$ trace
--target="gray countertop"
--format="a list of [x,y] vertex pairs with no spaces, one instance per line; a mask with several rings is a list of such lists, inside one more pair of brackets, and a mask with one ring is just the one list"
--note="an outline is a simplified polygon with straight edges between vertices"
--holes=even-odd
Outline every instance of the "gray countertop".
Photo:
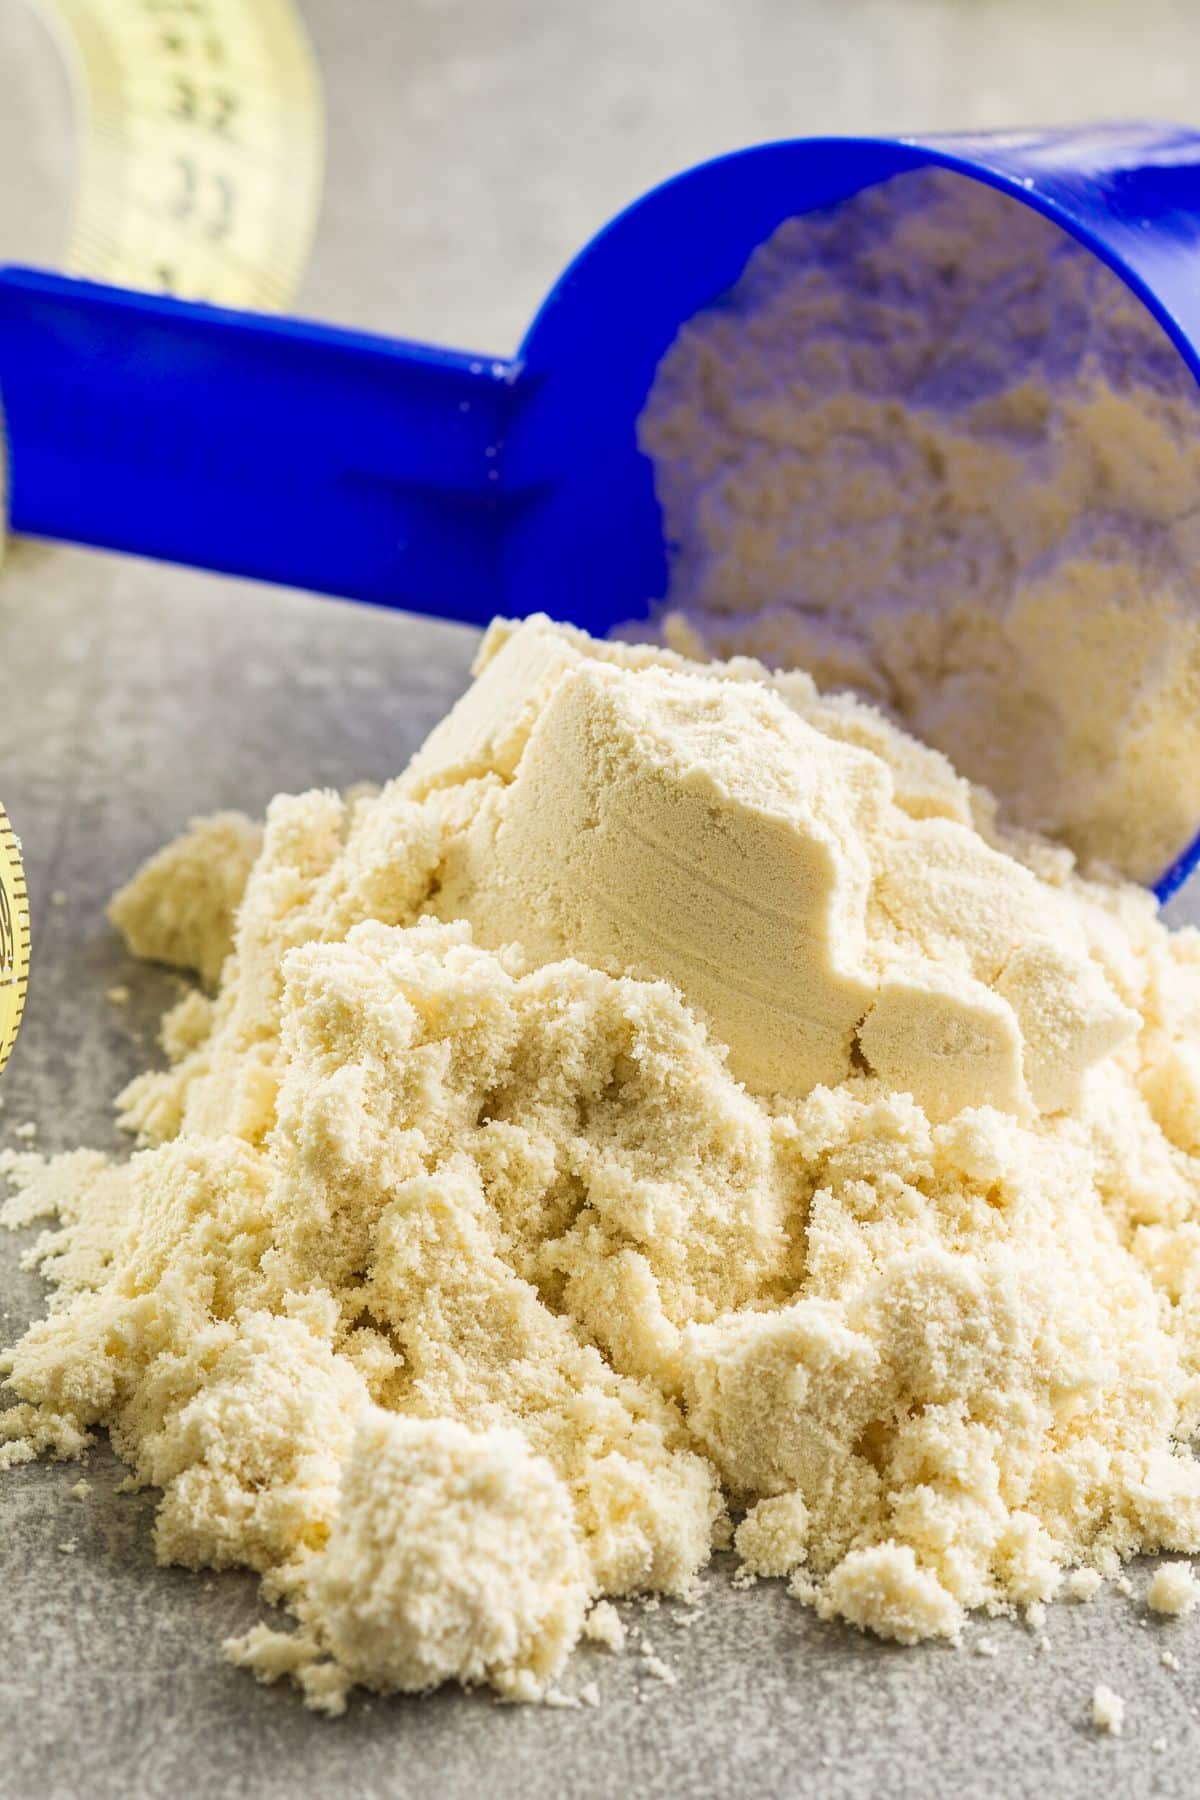
[[[989,1794],[1190,1794],[1200,1745],[1200,1623],[1165,1624],[1144,1611],[1145,1571],[1131,1570],[1136,1595],[1050,1610],[1046,1652],[1020,1623],[972,1625],[965,1649],[895,1650],[816,1623],[774,1583],[739,1592],[717,1566],[695,1615],[665,1605],[638,1622],[678,1678],[673,1687],[595,1649],[581,1656],[604,1701],[599,1710],[512,1709],[450,1691],[424,1701],[357,1701],[337,1724],[306,1714],[291,1690],[263,1690],[219,1659],[219,1640],[259,1616],[252,1580],[155,1568],[148,1533],[154,1497],[117,1495],[118,1465],[97,1448],[86,1501],[69,1496],[78,1469],[35,1465],[0,1478],[0,1796],[96,1796],[476,1795]],[[743,0],[532,4],[532,0],[311,0],[330,104],[330,194],[302,307],[311,313],[505,352],[565,257],[619,204],[676,166],[744,140],[799,130],[895,129],[1123,114],[1196,115],[1200,53],[1186,0],[1060,0]],[[110,890],[194,813],[229,804],[257,809],[277,790],[388,776],[463,686],[474,638],[458,629],[111,557],[21,543],[0,575],[0,793],[25,841],[36,952],[28,1016],[1,1088],[0,1141],[31,1117],[42,1148],[120,1147],[111,1123],[112,1094],[148,1061],[170,977],[129,963],[102,915]],[[69,188],[69,108],[65,81],[40,26],[12,0],[0,3],[0,258],[54,260]],[[42,1304],[16,1239],[0,1243],[0,1338],[13,1336]],[[1126,1736],[1100,1740],[1087,1723],[1091,1690],[1101,1680],[1127,1698]],[[133,990],[128,1007],[108,1005],[103,990],[122,981]],[[1174,910],[1200,917],[1194,895]]]

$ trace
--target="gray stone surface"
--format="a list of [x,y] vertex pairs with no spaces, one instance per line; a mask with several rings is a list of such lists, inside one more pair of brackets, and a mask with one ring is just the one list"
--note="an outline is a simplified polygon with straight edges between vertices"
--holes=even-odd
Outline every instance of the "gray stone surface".
[[[679,1680],[671,1687],[595,1650],[583,1653],[570,1682],[598,1681],[600,1710],[511,1709],[452,1692],[421,1702],[358,1702],[340,1724],[308,1716],[289,1690],[263,1690],[219,1659],[218,1642],[260,1614],[251,1579],[156,1569],[149,1541],[154,1497],[118,1495],[119,1468],[101,1447],[90,1458],[87,1500],[68,1496],[79,1470],[36,1465],[0,1480],[0,1796],[248,1797],[454,1795],[796,1795],[1191,1794],[1199,1749],[1200,1625],[1156,1622],[1136,1595],[1051,1610],[1046,1651],[1016,1622],[973,1627],[965,1650],[897,1651],[815,1623],[773,1583],[740,1593],[718,1567],[694,1616],[666,1606],[638,1621]],[[1192,5],[1161,0],[900,0],[607,0],[489,0],[311,0],[329,90],[331,194],[303,304],[312,313],[504,351],[566,255],[616,206],[674,166],[741,141],[796,130],[881,129],[1123,114],[1196,116],[1200,54]],[[1,1086],[0,1139],[32,1117],[44,1148],[115,1147],[110,1097],[148,1058],[171,978],[130,964],[103,919],[104,900],[135,863],[200,809],[261,805],[277,789],[384,776],[396,768],[464,682],[473,639],[465,631],[119,559],[20,544],[0,577],[0,793],[24,837],[34,914],[35,962],[28,1018]],[[65,82],[40,25],[10,0],[0,0],[0,257],[52,260],[68,196],[70,114]],[[42,1294],[13,1239],[0,1244],[0,1341],[38,1313]],[[1096,1680],[1128,1698],[1126,1736],[1098,1740],[1086,1720]],[[118,981],[134,991],[124,1009],[102,997]]]

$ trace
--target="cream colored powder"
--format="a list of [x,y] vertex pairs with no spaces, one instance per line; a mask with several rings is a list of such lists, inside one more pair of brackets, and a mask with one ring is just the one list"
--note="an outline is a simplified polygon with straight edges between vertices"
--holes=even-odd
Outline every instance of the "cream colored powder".
[[1097,1569],[1082,1567],[1069,1572],[1063,1584],[1062,1591],[1064,1598],[1082,1603],[1090,1602],[1097,1594],[1103,1586],[1103,1578]]
[[583,1635],[590,1641],[597,1643],[614,1654],[619,1654],[625,1646],[626,1636],[625,1626],[616,1609],[609,1601],[600,1600],[591,1609],[585,1622]]
[[1097,1684],[1093,1691],[1091,1707],[1091,1718],[1094,1728],[1100,1733],[1113,1736],[1123,1735],[1126,1701],[1106,1684]]
[[667,639],[698,656],[743,651],[812,671],[824,687],[848,686],[879,702],[1001,798],[1008,819],[1048,832],[1138,880],[1154,880],[1200,829],[1194,772],[1200,759],[1200,605],[1196,500],[1200,490],[1200,391],[1159,326],[1111,270],[1040,215],[991,189],[943,171],[904,174],[831,210],[788,221],[754,256],[730,297],[686,325],[662,363],[640,427],[652,460],[673,554]]
[[1200,1597],[1200,1587],[1188,1563],[1170,1562],[1162,1564],[1155,1572],[1147,1592],[1147,1603],[1151,1611],[1168,1616],[1182,1616],[1192,1611]]
[[[410,1419],[370,1406],[361,1416],[343,1468],[338,1510],[328,1540],[310,1562],[299,1616],[313,1619],[313,1659],[297,1668],[309,1697],[331,1712],[342,1709],[346,1689],[356,1680],[411,1692],[431,1688],[448,1679],[490,1683],[510,1699],[537,1698],[580,1635],[590,1593],[589,1566],[576,1527],[569,1491],[545,1458],[532,1453],[522,1435],[509,1429],[473,1431],[449,1420]],[[295,1669],[293,1640],[259,1628],[231,1648],[232,1655],[267,1680]]]
[[745,1568],[756,1576],[783,1576],[791,1573],[796,1564],[804,1561],[809,1530],[808,1512],[800,1491],[792,1491],[760,1500],[750,1508],[735,1532],[734,1544]]
[[207,985],[215,985],[232,944],[234,917],[248,875],[261,846],[261,830],[239,813],[220,813],[196,822],[191,832],[160,851],[143,866],[136,881],[120,891],[111,902],[110,916],[136,955],[198,973]]
[[[1168,934],[1139,890],[1079,880],[1065,851],[999,831],[989,799],[865,705],[821,698],[809,678],[613,645],[534,620],[488,634],[473,687],[400,778],[379,792],[276,799],[251,867],[249,824],[203,822],[131,884],[118,908],[145,948],[222,970],[214,997],[191,992],[164,1022],[168,1066],[132,1082],[119,1107],[143,1146],[129,1161],[9,1154],[9,1222],[54,1221],[30,1254],[59,1289],[55,1308],[8,1353],[7,1461],[78,1452],[103,1427],[138,1482],[158,1488],[157,1554],[190,1567],[249,1565],[299,1622],[291,1633],[261,1625],[229,1650],[262,1677],[293,1676],[312,1705],[338,1711],[351,1685],[419,1690],[453,1678],[523,1699],[549,1694],[581,1633],[614,1642],[602,1597],[691,1593],[714,1544],[735,1540],[748,1575],[786,1575],[799,1602],[900,1641],[958,1636],[967,1610],[1027,1608],[1056,1594],[1068,1569],[1155,1550],[1200,1552],[1200,1469],[1186,1449],[1200,1404],[1200,1103],[1165,1072],[1184,1063],[1200,1027],[1200,934]],[[217,841],[229,852],[197,909],[193,873]]]

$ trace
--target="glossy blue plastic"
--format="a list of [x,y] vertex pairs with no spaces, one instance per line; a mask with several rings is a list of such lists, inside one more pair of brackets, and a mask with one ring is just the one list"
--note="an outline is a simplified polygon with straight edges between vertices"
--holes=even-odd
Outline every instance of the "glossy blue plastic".
[[[14,531],[92,544],[465,620],[544,610],[598,633],[641,613],[666,590],[667,553],[649,464],[637,449],[635,426],[659,360],[683,321],[732,287],[752,251],[786,218],[836,202],[904,170],[937,163],[1005,190],[1058,222],[1116,270],[1154,312],[1200,380],[1200,133],[1179,126],[1142,125],[961,137],[797,140],[754,147],[694,168],[640,199],[592,240],[551,291],[514,360],[477,357],[285,319],[249,316],[17,269],[0,270],[0,386],[9,437],[10,522]],[[1200,861],[1200,837],[1157,886],[1164,899]]]

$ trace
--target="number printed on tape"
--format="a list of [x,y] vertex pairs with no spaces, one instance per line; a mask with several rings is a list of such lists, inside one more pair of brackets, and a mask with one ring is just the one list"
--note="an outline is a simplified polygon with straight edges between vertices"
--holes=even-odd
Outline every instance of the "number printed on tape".
[[19,844],[4,809],[0,805],[0,1071],[4,1066],[13,1048],[23,1013],[28,979],[30,943],[29,903]]
[[43,9],[62,33],[75,69],[82,113],[82,154],[66,265],[69,272],[120,285],[234,306],[272,310],[285,306],[297,287],[311,247],[323,179],[323,116],[318,72],[307,35],[291,0],[43,0]]
[[[81,116],[81,154],[66,261],[67,272],[103,282],[237,307],[275,310],[288,304],[304,271],[316,226],[323,176],[323,113],[318,72],[309,39],[291,0],[40,0],[71,61]],[[24,1011],[30,952],[29,905],[19,843],[0,805],[0,1070],[10,1055]],[[0,425],[0,549],[3,542],[3,431]]]

